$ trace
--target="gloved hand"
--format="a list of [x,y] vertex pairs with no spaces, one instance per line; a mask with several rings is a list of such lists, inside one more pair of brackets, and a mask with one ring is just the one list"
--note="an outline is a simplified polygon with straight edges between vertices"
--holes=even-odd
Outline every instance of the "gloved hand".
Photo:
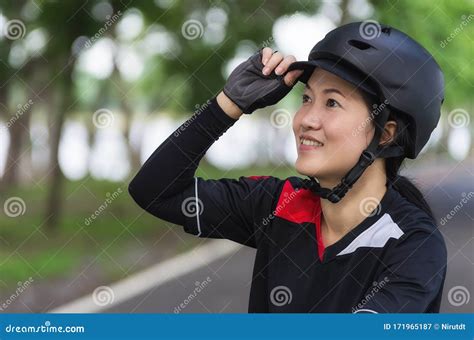
[[[293,56],[288,56],[284,59],[281,53],[273,52],[267,47],[258,51],[247,60],[236,67],[230,75],[223,89],[224,94],[228,97],[246,114],[250,114],[257,109],[275,104],[288,94],[294,85],[296,79],[301,75],[302,71],[298,70],[290,71],[285,75],[288,66],[296,60]],[[264,66],[268,68],[270,74],[266,75],[262,73]],[[276,70],[282,69],[279,76],[273,70],[276,66]],[[262,58],[266,59],[265,66],[262,61]]]

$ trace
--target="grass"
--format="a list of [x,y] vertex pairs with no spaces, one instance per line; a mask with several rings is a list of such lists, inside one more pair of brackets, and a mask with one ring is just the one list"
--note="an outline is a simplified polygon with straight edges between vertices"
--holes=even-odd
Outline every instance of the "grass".
[[[48,232],[43,225],[47,190],[46,183],[12,189],[5,193],[3,201],[12,196],[19,197],[25,202],[25,213],[17,217],[9,217],[4,214],[0,215],[0,292],[6,289],[8,293],[19,281],[24,282],[30,277],[37,279],[52,279],[69,275],[87,267],[92,263],[96,266],[112,280],[129,274],[140,267],[140,254],[144,254],[144,249],[152,250],[163,237],[169,236],[169,224],[145,212],[134,203],[127,190],[128,182],[116,183],[87,178],[80,181],[66,181],[63,193],[63,212],[61,216],[58,230]],[[211,167],[203,162],[196,175],[205,178],[237,178],[241,176],[260,175],[270,175],[282,178],[297,174],[289,167],[263,167],[248,169],[234,169],[227,172]],[[191,237],[182,242],[159,242],[160,252],[170,257],[194,246],[201,240]],[[118,195],[88,226],[84,220],[105,203],[108,193]],[[140,253],[134,256],[133,252]]]

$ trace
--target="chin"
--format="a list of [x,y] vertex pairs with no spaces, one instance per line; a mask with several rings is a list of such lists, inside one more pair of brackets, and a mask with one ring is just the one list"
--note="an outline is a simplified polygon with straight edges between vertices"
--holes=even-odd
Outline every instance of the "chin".
[[308,176],[315,177],[319,180],[329,180],[338,182],[351,168],[351,166],[341,166],[337,167],[336,164],[325,164],[327,165],[332,165],[329,167],[322,165],[322,166],[317,162],[302,158],[298,158],[295,163],[295,168],[298,173],[302,175]]
[[320,177],[323,173],[321,167],[317,166],[313,160],[313,162],[306,160],[301,160],[301,158],[298,158],[295,163],[295,168],[298,173],[302,175],[310,176],[315,177]]

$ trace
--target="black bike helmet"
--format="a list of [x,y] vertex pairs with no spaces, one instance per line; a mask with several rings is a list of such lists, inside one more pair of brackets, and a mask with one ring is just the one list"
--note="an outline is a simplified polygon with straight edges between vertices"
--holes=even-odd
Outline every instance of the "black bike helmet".
[[[375,134],[370,144],[363,152],[358,162],[343,178],[341,182],[334,189],[322,188],[313,177],[309,177],[311,190],[334,203],[340,201],[365,170],[377,157],[382,158],[397,157],[403,155],[414,160],[429,139],[440,118],[440,110],[444,97],[444,80],[443,73],[431,54],[406,34],[394,28],[372,21],[351,23],[334,29],[313,47],[307,61],[294,63],[289,66],[288,71],[299,69],[305,71],[297,80],[307,83],[315,67],[320,67],[351,83],[366,93],[378,99],[380,112],[374,115]],[[397,145],[379,146],[381,136],[390,111],[405,115],[408,120],[408,132],[414,144],[402,147]]]

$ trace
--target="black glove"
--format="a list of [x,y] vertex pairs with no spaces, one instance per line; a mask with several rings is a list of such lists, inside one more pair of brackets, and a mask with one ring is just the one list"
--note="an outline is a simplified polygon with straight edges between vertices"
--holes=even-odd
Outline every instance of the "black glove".
[[269,75],[265,75],[261,72],[264,66],[261,61],[262,57],[262,48],[258,52],[253,55],[247,60],[236,67],[230,75],[224,87],[223,92],[246,114],[250,114],[257,109],[275,104],[288,94],[293,86],[287,86],[283,79],[284,75],[276,75],[273,70]]

